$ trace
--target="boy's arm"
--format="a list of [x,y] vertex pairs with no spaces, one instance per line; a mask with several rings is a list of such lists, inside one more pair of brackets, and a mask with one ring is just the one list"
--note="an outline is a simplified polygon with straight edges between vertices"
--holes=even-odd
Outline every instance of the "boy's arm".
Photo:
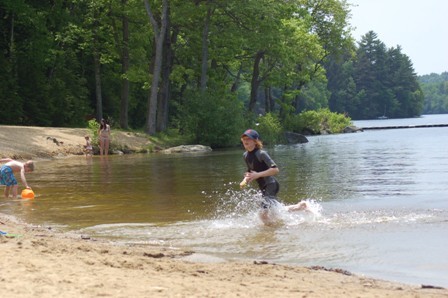
[[25,176],[25,169],[23,166],[20,171],[21,178],[23,185],[24,183],[25,188],[29,189],[30,188],[28,184],[27,183]]
[[8,162],[13,160],[10,158],[2,158],[4,159],[0,159],[0,162]]
[[251,171],[251,180],[255,180],[262,177],[265,177],[277,175],[279,172],[279,171],[278,167],[272,167],[264,171],[260,172]]
[[251,182],[260,178],[265,177],[277,175],[279,173],[279,169],[276,167],[272,167],[262,172],[258,172],[252,171],[246,174],[246,180],[247,182]]

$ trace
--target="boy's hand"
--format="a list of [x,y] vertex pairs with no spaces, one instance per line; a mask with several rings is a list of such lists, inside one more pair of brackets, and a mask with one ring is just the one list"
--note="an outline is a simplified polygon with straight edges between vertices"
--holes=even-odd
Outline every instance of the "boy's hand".
[[247,186],[247,182],[246,179],[242,179],[244,180],[240,183],[240,188],[245,188],[243,187]]
[[258,172],[254,171],[250,171],[245,174],[245,179],[247,183],[249,183],[261,177]]

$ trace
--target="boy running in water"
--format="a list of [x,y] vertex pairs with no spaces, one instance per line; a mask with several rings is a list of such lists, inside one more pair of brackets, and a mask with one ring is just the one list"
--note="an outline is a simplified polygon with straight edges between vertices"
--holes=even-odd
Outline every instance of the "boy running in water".
[[[274,162],[266,151],[262,150],[263,146],[262,142],[260,141],[258,132],[252,129],[248,129],[241,135],[241,140],[246,151],[243,154],[248,170],[244,175],[244,180],[240,183],[240,187],[242,188],[254,180],[256,180],[263,196],[263,200],[261,204],[260,218],[265,224],[269,224],[273,221],[269,218],[269,209],[274,206],[279,204],[276,196],[279,190],[279,184],[274,175],[278,174],[279,170],[275,162]],[[288,211],[298,211],[307,209],[307,203],[302,201],[294,205],[286,206]]]

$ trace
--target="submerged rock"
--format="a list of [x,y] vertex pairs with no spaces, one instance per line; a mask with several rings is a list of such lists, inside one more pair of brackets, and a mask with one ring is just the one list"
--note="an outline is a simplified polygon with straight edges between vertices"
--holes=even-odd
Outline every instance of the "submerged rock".
[[308,140],[304,135],[292,132],[285,132],[285,137],[288,144],[295,144],[299,143],[299,144],[308,142]]
[[363,132],[363,129],[355,126],[348,126],[344,128],[343,133],[350,133],[359,132]]
[[212,151],[212,148],[208,146],[200,145],[180,145],[182,146],[172,147],[161,151],[161,153],[169,154],[176,153],[191,153],[204,152],[208,152]]

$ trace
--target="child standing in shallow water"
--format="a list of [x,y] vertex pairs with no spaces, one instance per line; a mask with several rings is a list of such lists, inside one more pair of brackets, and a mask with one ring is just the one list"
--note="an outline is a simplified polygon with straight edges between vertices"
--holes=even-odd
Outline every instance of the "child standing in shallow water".
[[85,137],[86,143],[86,145],[84,145],[86,157],[94,155],[93,154],[93,147],[92,147],[90,138],[87,134]]
[[22,182],[27,189],[32,189],[27,183],[25,176],[25,173],[32,172],[34,169],[34,163],[30,160],[24,163],[8,158],[3,158],[5,159],[0,159],[0,162],[6,162],[0,169],[0,185],[6,185],[4,193],[5,198],[9,198],[10,191],[12,191],[12,197],[17,197],[18,189],[18,183],[14,175],[16,173],[20,173],[20,175]]
[[[243,156],[248,169],[244,176],[244,178],[240,184],[241,189],[254,180],[257,182],[263,197],[261,204],[260,219],[266,224],[272,223],[272,219],[269,216],[269,209],[279,204],[276,196],[279,190],[279,184],[274,176],[278,174],[279,170],[276,164],[266,151],[262,150],[263,146],[262,142],[260,141],[258,132],[252,129],[248,129],[241,135],[241,140],[246,151],[244,152]],[[307,209],[307,203],[302,201],[297,204],[286,207],[288,211],[298,211]]]

